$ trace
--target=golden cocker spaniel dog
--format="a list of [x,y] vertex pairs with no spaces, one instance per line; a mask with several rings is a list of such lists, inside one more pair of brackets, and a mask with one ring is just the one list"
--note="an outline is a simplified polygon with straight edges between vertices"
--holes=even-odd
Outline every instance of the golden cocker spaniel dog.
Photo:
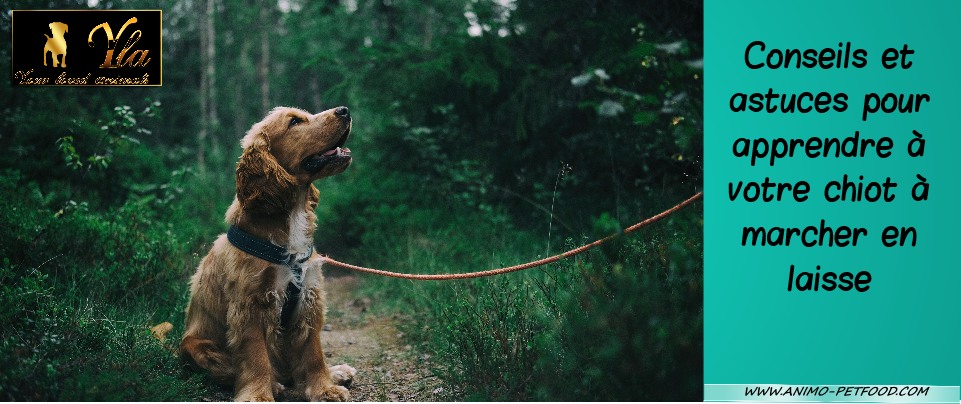
[[327,369],[320,339],[326,307],[321,257],[313,252],[313,237],[319,193],[312,181],[344,172],[351,162],[350,150],[343,147],[351,131],[351,119],[347,108],[339,107],[312,115],[299,109],[278,107],[251,128],[242,141],[243,153],[236,167],[236,197],[226,213],[226,221],[230,226],[228,233],[219,237],[191,280],[185,332],[180,346],[182,358],[210,371],[217,380],[234,385],[235,399],[239,401],[272,401],[286,383],[311,401],[349,399],[346,387],[357,371],[345,364]]

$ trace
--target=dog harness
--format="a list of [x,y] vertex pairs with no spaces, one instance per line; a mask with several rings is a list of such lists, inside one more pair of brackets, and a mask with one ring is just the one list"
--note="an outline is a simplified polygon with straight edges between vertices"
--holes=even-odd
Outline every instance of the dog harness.
[[312,245],[304,258],[297,259],[299,254],[290,254],[285,247],[278,246],[244,231],[231,224],[227,234],[228,241],[237,248],[249,254],[274,264],[287,266],[293,276],[293,280],[288,285],[286,291],[286,299],[282,308],[280,321],[283,328],[288,328],[293,313],[298,303],[303,281],[303,264],[312,256],[313,250]]

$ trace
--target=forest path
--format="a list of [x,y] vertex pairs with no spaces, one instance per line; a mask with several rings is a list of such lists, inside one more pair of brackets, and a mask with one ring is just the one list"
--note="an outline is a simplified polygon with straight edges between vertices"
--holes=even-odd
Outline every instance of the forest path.
[[351,401],[442,401],[457,400],[456,394],[434,373],[430,354],[417,352],[416,345],[406,344],[404,334],[396,327],[401,321],[413,321],[400,314],[381,314],[370,310],[372,302],[369,298],[359,295],[358,286],[361,281],[355,276],[329,276],[325,278],[328,312],[324,329],[321,333],[321,339],[329,367],[345,363],[358,370],[350,389]]

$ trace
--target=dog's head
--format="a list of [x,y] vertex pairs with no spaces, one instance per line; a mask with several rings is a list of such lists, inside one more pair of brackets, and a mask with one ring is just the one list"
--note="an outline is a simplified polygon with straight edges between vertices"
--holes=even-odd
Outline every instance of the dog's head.
[[59,22],[53,22],[48,25],[55,37],[62,37],[63,33],[68,32],[68,27],[66,24]]
[[351,120],[347,107],[337,107],[313,115],[296,108],[279,107],[274,109],[261,121],[253,125],[241,142],[243,153],[237,165],[237,197],[243,206],[270,213],[274,211],[287,212],[292,204],[290,193],[297,188],[306,186],[315,180],[341,173],[349,166],[352,160],[349,148],[342,147],[348,139],[351,128]]

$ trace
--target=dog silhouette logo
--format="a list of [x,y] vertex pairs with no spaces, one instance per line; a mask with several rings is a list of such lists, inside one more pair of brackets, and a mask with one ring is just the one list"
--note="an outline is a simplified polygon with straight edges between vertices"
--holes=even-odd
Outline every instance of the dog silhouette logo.
[[[47,66],[47,52],[51,53],[51,58],[53,67],[67,68],[65,61],[67,53],[67,44],[64,38],[64,34],[68,32],[68,26],[61,22],[53,22],[48,25],[54,37],[44,34],[47,39],[43,51],[43,58],[44,66]],[[57,56],[61,57],[58,63]]]

